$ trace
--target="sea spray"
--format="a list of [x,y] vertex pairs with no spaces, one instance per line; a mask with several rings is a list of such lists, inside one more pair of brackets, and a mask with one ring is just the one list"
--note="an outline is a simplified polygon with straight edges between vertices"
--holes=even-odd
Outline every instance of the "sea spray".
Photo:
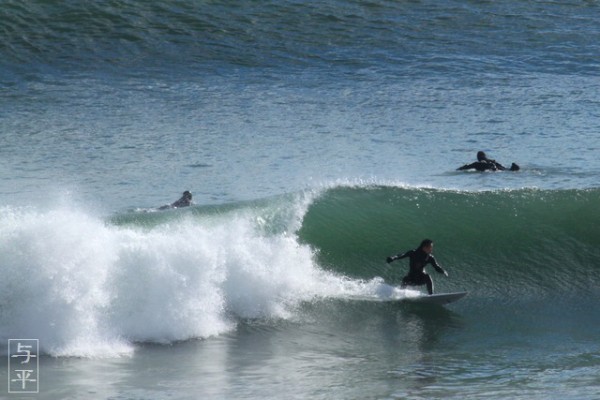
[[263,207],[242,205],[217,212],[213,209],[203,213],[201,208],[187,213],[168,212],[157,222],[155,214],[129,213],[130,218],[106,220],[77,209],[64,207],[47,211],[7,208],[1,210],[0,247],[1,338],[37,337],[44,352],[59,356],[107,357],[132,353],[135,342],[153,342],[166,343],[193,338],[204,338],[233,330],[240,318],[290,319],[301,303],[319,298],[360,292],[366,286],[316,266],[313,246],[298,243],[295,232],[310,201],[301,197],[267,202]]
[[94,355],[101,347],[103,353],[128,352],[128,348],[119,337],[104,326],[104,316],[111,303],[111,294],[106,285],[107,279],[118,260],[118,255],[114,250],[118,245],[118,238],[101,221],[81,212],[65,209],[58,209],[46,212],[24,209],[19,210],[5,208],[0,211],[0,270],[2,278],[0,282],[1,338],[32,337],[39,339],[43,350],[52,354],[63,354],[73,352],[79,355]]
[[113,355],[114,351],[131,352],[131,343],[138,341],[167,342],[220,334],[233,328],[235,316],[251,317],[283,315],[286,301],[294,296],[294,282],[305,285],[294,273],[294,266],[312,268],[311,251],[295,246],[292,239],[262,237],[254,233],[247,220],[235,218],[222,225],[206,227],[200,221],[176,220],[149,230],[115,226],[76,210],[61,209],[45,212],[3,210],[0,237],[2,279],[2,337],[38,337],[43,349],[50,354],[96,356]]

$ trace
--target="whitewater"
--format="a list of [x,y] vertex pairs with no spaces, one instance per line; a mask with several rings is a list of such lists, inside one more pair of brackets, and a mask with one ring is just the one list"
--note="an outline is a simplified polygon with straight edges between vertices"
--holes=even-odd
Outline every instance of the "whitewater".
[[[114,218],[127,221],[116,225],[84,211],[65,207],[42,212],[30,209],[2,208],[1,215],[0,249],[3,255],[2,276],[8,277],[0,285],[2,339],[25,337],[35,332],[45,353],[56,356],[110,357],[132,354],[135,342],[152,342],[163,343],[208,337],[232,331],[241,318],[290,319],[301,303],[319,298],[355,295],[377,295],[384,283],[352,281],[342,275],[324,271],[317,265],[312,247],[298,242],[295,229],[301,219],[306,200],[299,200],[286,204],[291,210],[278,210],[280,200],[270,207],[240,206],[226,213],[204,212],[200,207],[180,215],[173,212],[161,222],[153,222],[154,214],[144,215],[143,211]],[[18,299],[32,299],[25,304]]]

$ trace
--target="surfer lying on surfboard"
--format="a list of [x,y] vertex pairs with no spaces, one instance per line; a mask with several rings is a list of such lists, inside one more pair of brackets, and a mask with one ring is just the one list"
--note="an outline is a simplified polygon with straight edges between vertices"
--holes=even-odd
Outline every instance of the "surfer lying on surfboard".
[[185,191],[180,199],[169,205],[165,205],[158,208],[160,210],[164,210],[174,208],[178,208],[190,206],[192,203],[192,196],[191,192],[187,191]]
[[477,154],[477,161],[470,164],[466,164],[458,168],[457,170],[465,170],[474,169],[481,172],[484,171],[502,171],[506,170],[515,171],[519,171],[520,167],[516,163],[512,163],[510,168],[505,167],[499,163],[492,159],[487,158],[486,153],[480,150]]
[[401,287],[412,286],[427,285],[427,289],[430,296],[434,291],[433,282],[430,276],[424,271],[426,264],[432,264],[436,271],[445,275],[448,276],[447,272],[439,265],[437,263],[433,255],[431,254],[433,250],[433,241],[429,239],[423,240],[418,248],[414,250],[410,250],[404,253],[389,257],[386,260],[388,264],[396,260],[409,257],[409,273],[403,278]]

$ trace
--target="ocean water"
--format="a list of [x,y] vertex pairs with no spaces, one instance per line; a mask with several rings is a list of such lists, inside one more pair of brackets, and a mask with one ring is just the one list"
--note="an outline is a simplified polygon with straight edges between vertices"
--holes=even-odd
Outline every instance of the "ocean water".
[[[152,1],[63,2],[7,0],[0,5],[0,339],[36,338],[41,346],[39,399],[465,399],[600,399],[600,265],[600,4],[594,1],[399,1],[371,0],[306,2]],[[469,291],[466,298],[445,307],[418,306],[400,300],[421,295],[422,288],[400,289],[407,262],[384,263],[387,256],[416,247],[425,236],[434,240],[436,258],[450,274],[447,278],[430,270],[438,292]],[[480,149],[504,165],[520,164],[519,172],[457,172],[456,167],[472,162]],[[193,207],[160,211],[156,208],[175,201],[185,189],[194,193]],[[0,398],[23,398],[7,391],[11,373],[7,362],[0,364]]]

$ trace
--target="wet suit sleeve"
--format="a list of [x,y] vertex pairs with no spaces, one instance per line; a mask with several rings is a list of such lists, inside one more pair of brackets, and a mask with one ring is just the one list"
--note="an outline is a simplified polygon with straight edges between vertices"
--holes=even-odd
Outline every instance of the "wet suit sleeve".
[[475,164],[477,163],[474,163],[470,164],[466,164],[458,168],[457,170],[462,170],[475,169]]
[[386,261],[387,263],[391,263],[393,261],[407,257],[414,251],[412,250],[410,250],[402,254],[398,254],[390,257],[387,257]]
[[494,160],[491,161],[494,163],[494,164],[497,170],[501,170],[503,171],[507,169],[507,168],[502,165]]
[[429,261],[428,261],[434,268],[438,273],[441,273],[447,276],[448,275],[446,271],[438,264],[434,257],[435,256],[430,255],[429,257]]
[[494,171],[498,169],[497,164],[493,162],[485,161],[480,161],[469,164],[463,165],[464,166],[458,168],[457,170],[465,170],[474,169],[478,171],[494,170]]

